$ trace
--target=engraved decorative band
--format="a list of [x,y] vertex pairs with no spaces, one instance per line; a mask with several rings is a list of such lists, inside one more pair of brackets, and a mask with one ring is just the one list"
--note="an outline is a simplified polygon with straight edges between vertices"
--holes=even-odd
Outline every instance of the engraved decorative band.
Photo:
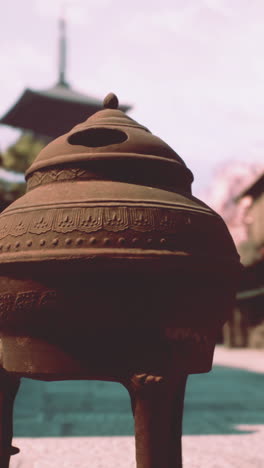
[[66,233],[77,231],[89,233],[103,230],[115,232],[131,229],[135,231],[147,232],[154,231],[172,233],[182,224],[190,224],[191,220],[190,216],[178,211],[165,209],[137,207],[112,206],[110,207],[102,207],[50,208],[40,209],[36,211],[13,212],[2,216],[0,220],[0,240],[9,235],[14,236],[20,236],[27,233],[38,234],[43,234],[49,231],[61,233]]
[[8,318],[8,315],[13,312],[27,312],[27,313],[36,309],[46,309],[55,306],[57,303],[57,294],[55,290],[49,290],[45,291],[29,291],[14,293],[6,293],[0,295],[0,320],[4,320]]
[[55,168],[51,170],[47,171],[47,170],[43,171],[39,170],[34,172],[28,177],[27,182],[27,190],[30,190],[40,185],[43,185],[59,181],[74,180],[86,180],[91,178],[91,171],[84,168],[75,168]]

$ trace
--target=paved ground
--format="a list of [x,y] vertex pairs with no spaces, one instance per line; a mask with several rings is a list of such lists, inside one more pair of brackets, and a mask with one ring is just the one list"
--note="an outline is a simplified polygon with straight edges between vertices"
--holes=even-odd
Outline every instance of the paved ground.
[[[113,468],[135,468],[134,455],[133,424],[128,396],[125,390],[116,384],[100,382],[62,382],[48,383],[25,380],[17,398],[15,416],[15,433],[17,437],[14,443],[21,448],[21,454],[12,457],[11,468]],[[264,455],[263,451],[264,437],[264,352],[252,350],[227,350],[218,346],[215,356],[215,368],[210,374],[191,376],[188,383],[185,408],[183,445],[184,459],[184,468],[264,468]]]

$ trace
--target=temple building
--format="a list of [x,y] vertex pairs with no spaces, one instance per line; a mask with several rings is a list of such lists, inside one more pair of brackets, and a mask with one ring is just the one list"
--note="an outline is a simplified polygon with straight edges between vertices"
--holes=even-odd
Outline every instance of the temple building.
[[[75,125],[85,120],[91,115],[102,108],[102,101],[77,91],[70,86],[66,78],[67,41],[66,34],[66,23],[63,16],[59,21],[59,65],[57,84],[45,90],[25,89],[19,98],[0,120],[0,124],[23,130],[22,134],[19,138],[0,158],[0,212],[19,196],[25,191],[25,182],[23,173],[41,149],[51,140],[67,132]],[[120,110],[127,111],[131,107],[127,105],[120,105]]]
[[249,203],[244,219],[245,224],[247,227],[247,239],[242,243],[238,247],[244,269],[238,291],[236,306],[230,319],[225,326],[224,331],[224,341],[226,345],[236,347],[243,347],[264,348],[264,172],[258,178],[237,197],[237,202],[240,202],[247,198]]
[[[66,28],[65,19],[61,18],[59,22],[60,31],[59,44],[59,75],[57,83],[50,88],[43,90],[38,90],[26,89],[15,103],[0,120],[0,123],[27,131],[34,132],[35,135],[49,139],[55,138],[69,131],[74,125],[87,119],[88,117],[102,108],[102,101],[81,93],[73,89],[66,80]],[[129,110],[130,106],[122,105],[119,108],[124,111]]]

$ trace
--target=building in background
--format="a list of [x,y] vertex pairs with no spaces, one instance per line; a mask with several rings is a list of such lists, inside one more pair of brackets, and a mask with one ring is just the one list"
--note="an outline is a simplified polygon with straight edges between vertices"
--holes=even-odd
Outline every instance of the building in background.
[[[64,17],[59,19],[59,61],[58,80],[55,86],[42,91],[26,89],[15,103],[0,120],[0,124],[11,126],[22,130],[22,134],[15,143],[8,148],[1,156],[0,165],[0,212],[25,191],[25,182],[23,174],[43,147],[53,139],[67,132],[74,126],[83,121],[102,108],[102,100],[96,99],[75,90],[70,86],[66,78],[66,63],[67,55],[66,26]],[[125,112],[131,108],[127,105],[120,105],[119,108]]]
[[[60,18],[59,23],[60,34],[59,39],[59,71],[57,84],[49,89],[39,91],[30,89],[26,89],[10,110],[0,119],[0,123],[6,125],[32,132],[37,136],[44,139],[46,143],[51,139],[55,138],[69,131],[72,127],[88,118],[88,117],[102,108],[102,100],[96,99],[75,90],[68,83],[66,77],[66,64],[67,52],[66,47],[67,43],[66,38],[66,26],[64,18]],[[125,112],[130,109],[130,106],[120,104],[119,108]]]
[[241,261],[244,267],[237,297],[236,305],[228,321],[223,328],[223,332],[219,337],[219,341],[230,347],[264,347],[264,254],[264,196],[263,192],[264,176],[264,163],[229,162],[219,166],[209,188],[201,197],[224,218],[241,257]]
[[238,204],[246,204],[247,208],[244,213],[244,225],[246,229],[246,239],[237,246],[241,257],[241,261],[244,266],[242,277],[237,296],[237,304],[229,321],[225,324],[224,331],[224,341],[227,346],[245,346],[257,348],[264,348],[264,172],[257,179],[238,196],[236,200]]

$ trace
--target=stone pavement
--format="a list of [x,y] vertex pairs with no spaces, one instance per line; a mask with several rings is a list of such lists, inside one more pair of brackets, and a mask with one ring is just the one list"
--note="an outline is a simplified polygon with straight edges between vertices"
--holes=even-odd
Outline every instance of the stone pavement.
[[[101,382],[62,382],[48,383],[25,380],[19,393],[15,414],[15,432],[17,436],[13,443],[22,449],[20,454],[12,457],[11,468],[135,468],[134,454],[133,423],[126,391],[120,385]],[[214,370],[208,374],[191,376],[188,383],[185,408],[183,446],[184,468],[264,468],[264,454],[263,450],[264,438],[264,352],[260,350],[228,350],[217,346]]]
[[[68,438],[16,439],[23,453],[13,457],[10,468],[135,468],[134,453],[134,441],[132,437],[86,437],[81,438]],[[263,446],[264,434],[264,427],[250,426],[256,432],[251,435],[243,436],[230,435],[226,436],[183,436],[183,458],[184,468],[264,468]]]

